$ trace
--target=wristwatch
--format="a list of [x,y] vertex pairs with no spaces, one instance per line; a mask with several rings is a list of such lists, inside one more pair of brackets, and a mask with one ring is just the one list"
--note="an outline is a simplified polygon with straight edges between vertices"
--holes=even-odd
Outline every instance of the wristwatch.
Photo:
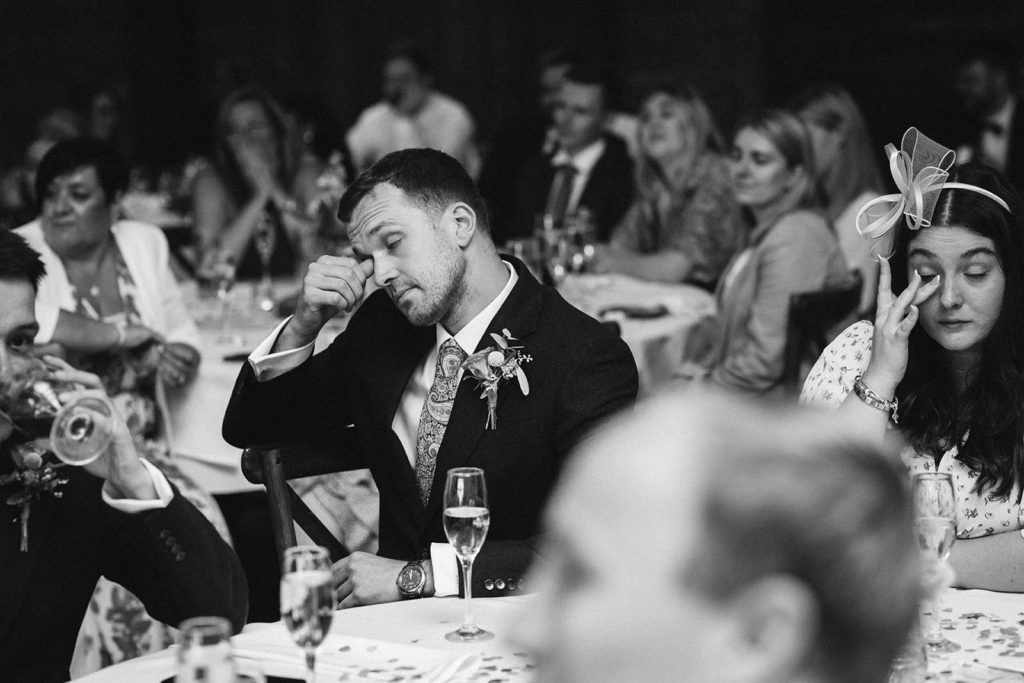
[[396,584],[402,599],[407,599],[422,598],[426,581],[426,572],[421,561],[410,561],[400,571],[396,580]]

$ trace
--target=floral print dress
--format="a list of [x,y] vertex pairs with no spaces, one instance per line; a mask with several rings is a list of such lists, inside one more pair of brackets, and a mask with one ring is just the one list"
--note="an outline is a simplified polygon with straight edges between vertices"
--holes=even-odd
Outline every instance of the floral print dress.
[[[955,445],[942,454],[937,463],[932,455],[915,451],[908,447],[901,454],[909,475],[927,471],[951,473],[957,502],[957,538],[975,538],[1024,528],[1024,506],[1017,503],[1019,487],[1015,487],[1008,496],[999,498],[975,490],[978,474],[958,459],[958,449]],[[856,378],[865,371],[871,356],[873,324],[861,320],[846,329],[823,352],[811,370],[803,386],[800,402],[834,409],[839,406],[851,391]]]
[[[181,472],[173,460],[167,441],[157,371],[160,349],[152,344],[139,350],[99,353],[72,360],[73,364],[100,377],[108,394],[124,418],[140,455],[159,468],[185,498],[194,504],[229,543],[230,537],[226,524],[213,498],[192,480]],[[101,577],[97,584],[80,632],[72,665],[72,676],[77,677],[115,663],[165,648],[174,642],[174,629],[149,616],[139,599],[118,584]],[[112,253],[123,311],[115,315],[100,316],[93,295],[80,293],[72,286],[77,313],[111,324],[144,324],[136,306],[136,286],[119,249],[114,244]]]

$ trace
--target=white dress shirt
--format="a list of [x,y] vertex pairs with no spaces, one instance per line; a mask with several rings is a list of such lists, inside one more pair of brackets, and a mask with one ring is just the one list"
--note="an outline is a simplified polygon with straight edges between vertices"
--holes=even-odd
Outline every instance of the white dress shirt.
[[986,118],[987,122],[1001,129],[998,133],[990,128],[985,128],[982,133],[980,144],[980,150],[983,161],[1001,172],[1005,170],[1007,161],[1009,136],[1016,102],[1015,98],[1011,96],[1007,100],[1002,108],[994,114]]
[[[413,373],[405,389],[392,423],[392,428],[402,445],[411,468],[415,468],[417,432],[421,412],[435,374],[437,358],[441,344],[453,337],[467,355],[473,353],[497,312],[507,299],[518,279],[514,269],[508,262],[503,262],[509,271],[509,278],[502,291],[454,336],[439,323],[435,325],[437,341]],[[273,379],[298,366],[312,355],[314,342],[293,350],[270,353],[280,332],[287,323],[287,318],[253,350],[248,360],[259,382]],[[434,543],[430,546],[436,596],[454,595],[458,593],[458,569],[456,557],[448,544]],[[462,375],[461,368],[456,379],[461,383]]]
[[552,166],[557,167],[565,165],[572,165],[576,170],[576,174],[573,179],[573,187],[569,197],[566,212],[571,213],[576,212],[583,192],[596,164],[605,150],[606,144],[603,138],[598,139],[572,156],[563,150],[558,151],[551,159]]
[[140,462],[143,464],[151,478],[157,493],[157,499],[148,499],[144,500],[124,498],[120,496],[114,487],[109,482],[105,482],[101,491],[101,498],[108,506],[123,513],[134,514],[145,511],[164,508],[168,506],[174,495],[171,487],[164,474],[147,460],[140,458]]

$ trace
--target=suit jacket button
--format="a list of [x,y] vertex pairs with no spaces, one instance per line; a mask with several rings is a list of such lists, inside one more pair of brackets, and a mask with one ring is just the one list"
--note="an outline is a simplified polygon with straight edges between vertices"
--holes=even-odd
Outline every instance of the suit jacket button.
[[181,554],[182,550],[182,549],[179,545],[175,544],[170,548],[171,553],[176,554],[176,555]]
[[175,555],[175,560],[180,562],[181,561],[186,557],[185,553],[179,550]]
[[506,583],[504,579],[498,579],[495,583],[495,587],[499,590],[504,590],[506,587]]
[[515,580],[511,578],[510,577],[507,581],[507,587],[509,591],[513,591],[517,589],[517,584]]
[[494,582],[490,579],[486,579],[483,584],[485,590],[489,591],[493,591],[494,587]]
[[158,534],[158,537],[162,539],[166,539],[169,535],[170,534],[169,529],[164,528],[166,529],[162,529]]

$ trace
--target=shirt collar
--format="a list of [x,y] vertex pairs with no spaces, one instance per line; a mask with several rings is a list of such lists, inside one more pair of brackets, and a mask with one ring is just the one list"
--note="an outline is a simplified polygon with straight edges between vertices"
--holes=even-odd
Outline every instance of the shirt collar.
[[551,164],[555,167],[566,164],[570,164],[574,166],[579,174],[586,176],[590,173],[605,149],[606,144],[604,139],[601,137],[594,142],[581,150],[574,155],[570,155],[563,150],[559,150],[551,160]]
[[1015,98],[1011,95],[999,110],[992,115],[988,116],[986,120],[999,126],[1003,132],[1009,130],[1015,106]]
[[[507,283],[497,296],[454,336],[455,340],[467,355],[474,353],[480,341],[494,317],[507,299],[518,280],[518,276],[513,266],[505,261],[501,261],[509,271],[510,275]],[[441,323],[436,323],[437,340],[436,344],[438,348],[452,336]]]

